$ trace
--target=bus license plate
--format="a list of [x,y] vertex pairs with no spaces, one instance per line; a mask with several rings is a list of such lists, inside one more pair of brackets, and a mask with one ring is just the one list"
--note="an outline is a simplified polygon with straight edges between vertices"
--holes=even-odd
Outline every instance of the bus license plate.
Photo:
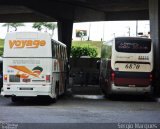
[[150,72],[151,70],[151,65],[150,64],[146,64],[134,63],[116,63],[115,65],[115,69],[118,69],[118,71],[126,71],[141,72]]
[[142,65],[138,64],[130,63],[125,65],[125,69],[138,69],[136,70],[140,69],[140,66]]
[[129,85],[129,87],[135,87],[137,85]]
[[30,82],[32,80],[28,79],[23,79],[23,82]]
[[33,88],[29,88],[23,87],[25,88],[20,88],[20,90],[33,90]]

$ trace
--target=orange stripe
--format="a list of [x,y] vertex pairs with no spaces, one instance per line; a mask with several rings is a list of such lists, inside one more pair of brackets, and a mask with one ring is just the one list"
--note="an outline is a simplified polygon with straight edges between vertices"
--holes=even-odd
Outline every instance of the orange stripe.
[[24,66],[8,66],[10,67],[23,72],[36,77],[40,77],[38,75],[34,73],[29,69]]

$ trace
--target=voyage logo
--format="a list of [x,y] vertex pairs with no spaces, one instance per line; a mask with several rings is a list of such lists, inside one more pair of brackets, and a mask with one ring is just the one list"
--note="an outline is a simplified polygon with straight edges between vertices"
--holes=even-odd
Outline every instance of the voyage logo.
[[31,71],[29,68],[28,68],[24,66],[9,66],[12,68],[18,70],[17,74],[15,74],[20,76],[20,78],[28,78],[30,75],[35,77],[39,78],[39,75],[42,73],[43,69],[43,68],[38,66],[33,68]]
[[14,48],[38,48],[40,46],[45,46],[46,44],[45,40],[9,40],[9,45],[11,49]]

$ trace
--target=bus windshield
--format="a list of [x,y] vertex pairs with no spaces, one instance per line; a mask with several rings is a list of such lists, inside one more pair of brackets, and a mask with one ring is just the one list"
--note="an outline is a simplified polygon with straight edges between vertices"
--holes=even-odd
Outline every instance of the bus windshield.
[[115,40],[115,48],[117,52],[133,53],[149,53],[151,50],[151,40],[149,39],[145,40],[147,39],[144,40],[144,39],[139,40],[135,38],[136,39],[134,39],[118,38],[116,39]]

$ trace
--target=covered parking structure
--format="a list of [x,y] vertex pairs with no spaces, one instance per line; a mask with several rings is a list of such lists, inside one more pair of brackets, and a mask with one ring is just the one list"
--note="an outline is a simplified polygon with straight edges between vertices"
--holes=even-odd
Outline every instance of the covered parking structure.
[[33,1],[27,0],[0,0],[0,22],[36,22],[45,21],[49,22],[49,21],[53,22],[54,21],[58,22],[58,36],[59,40],[65,43],[68,47],[68,55],[70,54],[72,35],[73,22],[97,21],[132,20],[150,20],[151,37],[154,45],[155,55],[154,54],[155,60],[154,64],[155,66],[154,72],[155,78],[155,83],[157,87],[160,81],[160,50],[159,52],[160,45],[159,40],[160,42],[160,31],[159,33],[160,27],[160,2],[157,0],[44,0],[31,0]]

